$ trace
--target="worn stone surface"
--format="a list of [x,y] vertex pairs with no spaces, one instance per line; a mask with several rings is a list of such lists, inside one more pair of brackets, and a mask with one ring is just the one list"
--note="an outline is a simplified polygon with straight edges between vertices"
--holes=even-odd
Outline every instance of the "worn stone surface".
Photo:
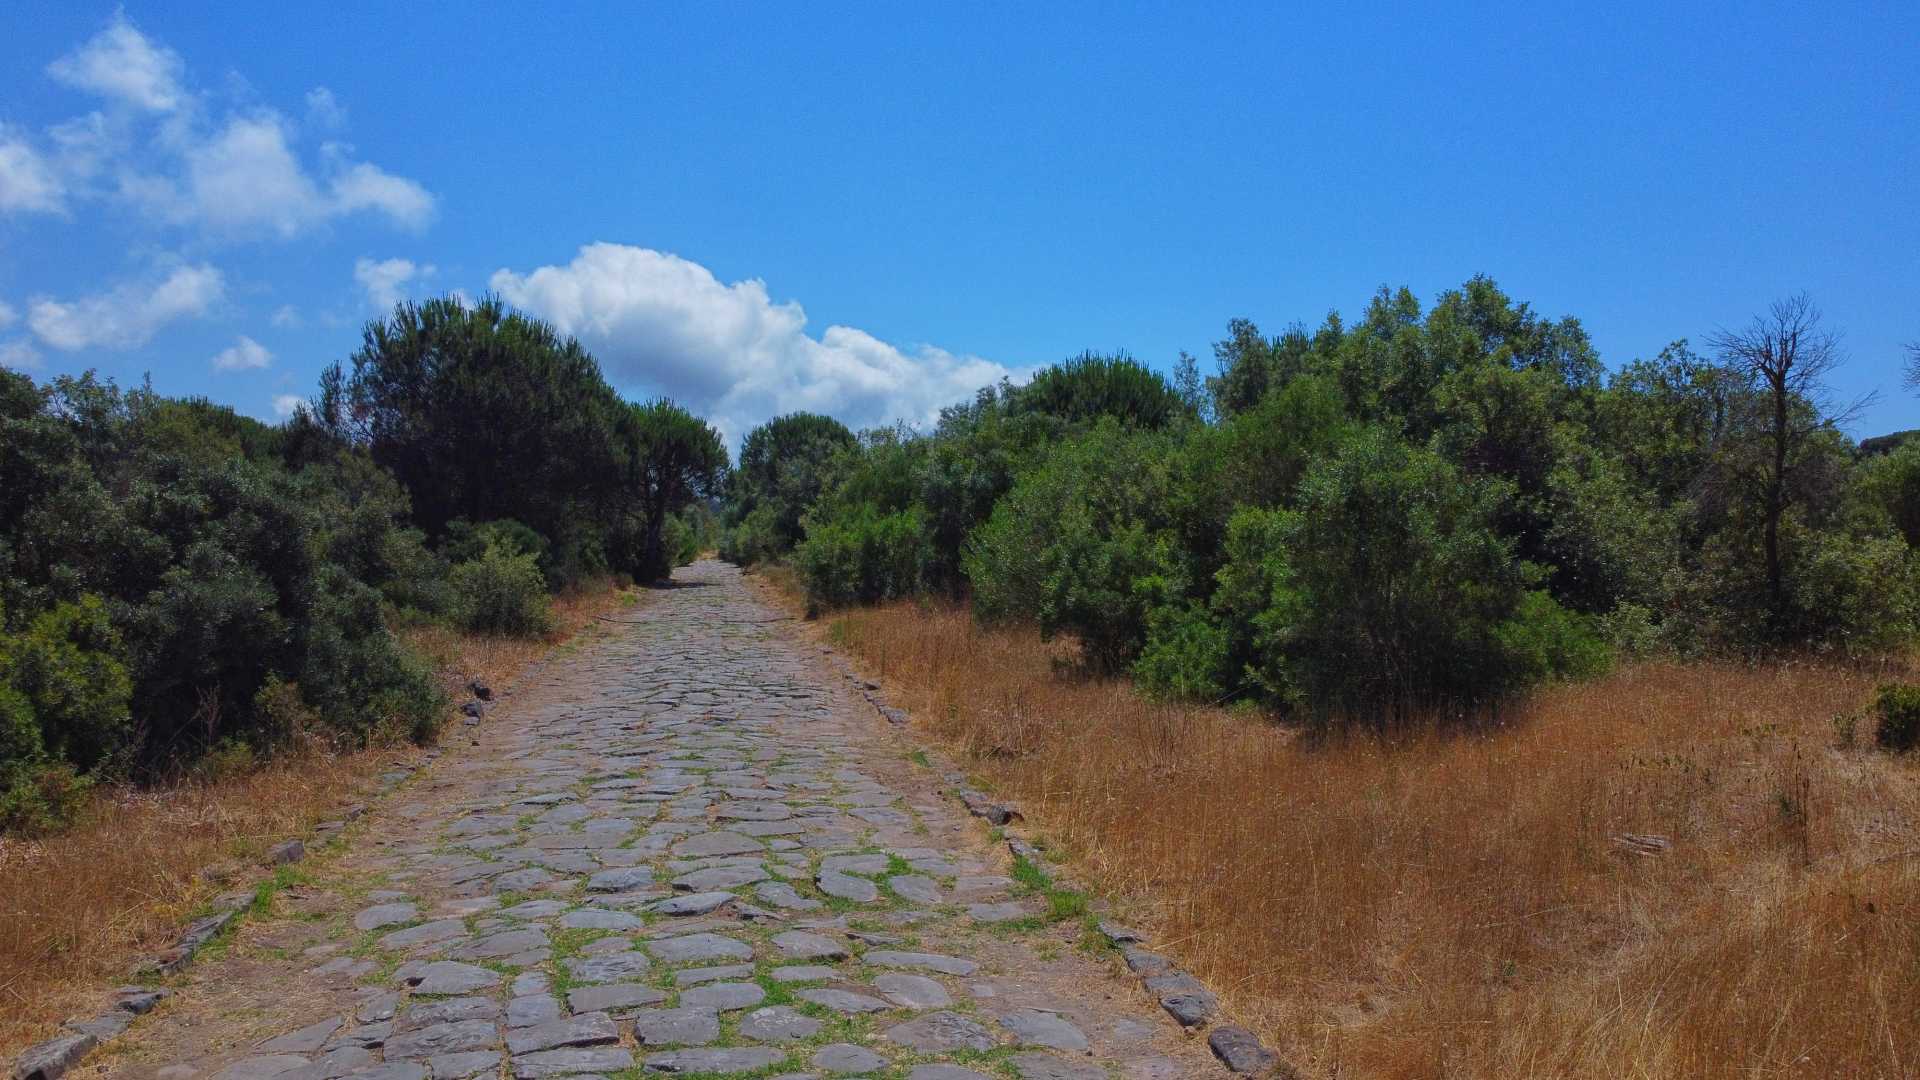
[[943,1011],[928,1014],[916,1020],[887,1029],[884,1034],[887,1039],[921,1053],[937,1053],[961,1050],[987,1051],[996,1047],[998,1042],[990,1031],[980,1024],[958,1013]]
[[[1134,974],[1119,981],[1076,945],[1080,925],[1041,919],[1042,905],[1009,877],[1009,837],[997,843],[952,795],[965,777],[918,763],[911,728],[890,724],[875,708],[893,708],[729,567],[703,561],[507,688],[457,744],[438,754],[396,757],[358,826],[334,831],[347,846],[280,899],[286,917],[250,918],[220,957],[187,970],[177,1000],[127,1029],[102,1080],[589,1080],[623,1074],[769,1075],[785,1065],[787,1079],[874,1076],[968,1080],[1009,1070],[1024,1080],[1210,1078],[1255,1060],[1218,1027],[1211,1041],[1184,1038],[1173,1016],[1215,1012],[1209,993],[1121,926],[1084,932],[1122,949]],[[124,995],[101,1012],[118,1028],[158,999]],[[224,915],[194,931],[207,940],[227,924]]]
[[17,1060],[12,1074],[15,1080],[57,1080],[80,1062],[83,1057],[97,1045],[97,1037],[84,1033],[74,1033],[33,1045]]
[[786,1055],[783,1051],[767,1048],[752,1048],[743,1047],[681,1050],[648,1055],[642,1062],[648,1072],[665,1073],[739,1073],[768,1068],[784,1059]]
[[1089,1044],[1087,1038],[1079,1029],[1056,1013],[1037,1009],[1016,1009],[1000,1014],[997,1018],[1001,1025],[1009,1031],[1018,1045],[1035,1046],[1068,1051],[1085,1051]]
[[809,1063],[815,1068],[834,1074],[851,1074],[875,1071],[885,1066],[887,1059],[867,1048],[851,1044],[839,1043],[822,1047],[812,1055]]
[[1274,1069],[1279,1063],[1279,1056],[1265,1047],[1251,1031],[1243,1027],[1228,1025],[1216,1028],[1209,1033],[1208,1044],[1215,1056],[1234,1073],[1249,1075],[1259,1075]]

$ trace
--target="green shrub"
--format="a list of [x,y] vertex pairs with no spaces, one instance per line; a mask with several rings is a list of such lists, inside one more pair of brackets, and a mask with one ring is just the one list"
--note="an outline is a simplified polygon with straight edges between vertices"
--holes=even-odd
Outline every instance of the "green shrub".
[[1512,616],[1495,629],[1495,636],[1505,652],[1504,661],[1512,681],[1519,686],[1554,677],[1588,679],[1600,677],[1612,666],[1613,652],[1590,618],[1561,606],[1544,589],[1525,592]]
[[794,559],[810,599],[831,606],[875,602],[914,595],[922,588],[926,541],[925,515],[918,507],[895,513],[881,513],[872,503],[861,503],[824,521],[809,521],[805,538],[794,551]]
[[441,553],[452,563],[470,562],[483,558],[490,549],[497,549],[509,555],[531,555],[538,561],[545,561],[550,545],[546,537],[518,521],[502,518],[475,524],[461,518],[449,522]]
[[0,833],[32,835],[48,832],[73,822],[87,806],[94,780],[76,772],[72,766],[63,762],[0,764]]
[[723,533],[720,549],[720,556],[727,561],[743,567],[777,558],[785,552],[778,529],[776,508],[763,505],[750,512]]
[[62,603],[36,616],[21,633],[0,636],[0,690],[10,703],[0,708],[0,767],[12,762],[38,763],[43,756],[89,769],[108,765],[123,752],[131,733],[129,714],[131,684],[125,664],[119,659],[120,640],[101,598],[88,594],[75,603]]
[[698,558],[702,549],[702,538],[690,524],[679,515],[669,514],[663,527],[663,548],[673,566],[688,566]]
[[532,638],[542,636],[552,630],[549,600],[545,584],[534,555],[489,546],[481,557],[455,565],[450,573],[449,584],[457,623],[472,632]]
[[374,718],[372,733],[376,741],[404,740],[423,745],[433,742],[448,713],[450,702],[435,678],[431,668],[423,659],[399,650],[382,686],[370,699],[369,710]]
[[1225,626],[1201,606],[1189,604],[1160,607],[1149,613],[1146,643],[1132,670],[1141,687],[1157,697],[1219,702],[1239,687],[1233,668],[1231,634]]
[[1889,684],[1879,688],[1875,704],[1878,721],[1875,740],[1882,749],[1897,753],[1908,752],[1920,744],[1920,686],[1908,684]]
[[1167,500],[1170,440],[1162,435],[1132,431],[1107,418],[1085,435],[1056,445],[1040,465],[1022,476],[969,541],[963,565],[974,588],[975,612],[984,619],[1033,619],[1047,637],[1065,630],[1079,638],[1087,661],[1096,669],[1114,672],[1128,667],[1144,643],[1148,611],[1179,594],[1184,568],[1168,525]]
[[1467,477],[1433,452],[1409,446],[1385,430],[1373,429],[1353,437],[1338,453],[1315,466],[1303,481],[1297,511],[1242,510],[1229,525],[1227,566],[1214,604],[1251,648],[1248,676],[1270,694],[1319,718],[1387,724],[1431,711],[1478,711],[1548,675],[1585,675],[1604,668],[1608,651],[1589,627],[1533,587],[1542,573],[1518,559],[1494,527],[1505,485]]

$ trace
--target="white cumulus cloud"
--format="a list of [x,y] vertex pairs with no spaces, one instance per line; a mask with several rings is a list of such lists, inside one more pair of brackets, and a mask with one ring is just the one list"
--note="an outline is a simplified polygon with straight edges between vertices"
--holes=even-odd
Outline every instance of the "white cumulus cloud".
[[59,82],[153,112],[172,112],[186,102],[186,95],[181,83],[185,65],[178,54],[146,37],[120,12],[106,28],[73,52],[54,61],[47,68],[48,74]]
[[[348,216],[371,214],[409,231],[424,228],[436,214],[436,198],[417,181],[353,158],[350,146],[332,141],[306,151],[299,145],[300,126],[284,111],[259,103],[245,78],[232,77],[225,95],[191,88],[180,56],[117,15],[107,29],[46,69],[53,79],[106,99],[102,108],[51,126],[40,136],[0,126],[0,213],[66,212],[71,204],[114,200],[132,206],[151,225],[193,228],[211,240],[288,239]],[[346,123],[346,110],[329,89],[319,86],[305,95],[307,129],[338,130]],[[237,103],[224,113],[212,106],[224,97]]]
[[279,394],[272,399],[272,405],[275,415],[282,418],[290,417],[299,409],[306,404],[306,399],[294,394]]
[[408,285],[432,275],[436,271],[433,265],[420,265],[402,257],[377,260],[363,257],[355,262],[354,279],[365,292],[370,303],[384,313],[408,295]]
[[672,254],[630,245],[599,243],[583,246],[569,265],[540,267],[524,274],[503,268],[490,277],[491,288],[510,304],[549,321],[593,350],[615,383],[662,393],[707,416],[732,440],[772,416],[801,409],[829,414],[857,428],[903,420],[924,425],[936,418],[940,407],[970,398],[978,388],[1019,374],[999,363],[930,346],[899,347],[850,326],[829,326],[816,338],[806,333],[806,315],[797,301],[774,302],[759,279],[723,284],[705,267]]
[[291,305],[282,305],[271,314],[270,324],[276,328],[298,328],[303,324],[303,320],[298,311]]
[[202,315],[224,296],[224,278],[220,271],[209,265],[178,265],[156,281],[122,283],[105,292],[66,302],[42,296],[28,303],[27,325],[47,346],[68,351],[91,347],[131,348],[146,344],[160,328],[177,319]]
[[0,329],[9,326],[18,319],[18,313],[16,309],[4,301],[0,301]]
[[433,218],[435,198],[416,182],[386,173],[374,165],[335,163],[333,175],[323,181],[311,173],[296,156],[286,121],[273,110],[260,110],[248,115],[231,117],[218,132],[184,147],[178,175],[152,174],[122,178],[122,192],[157,219],[174,224],[200,224],[223,238],[271,235],[289,239],[331,219],[363,211],[379,212],[404,228],[419,229]]
[[264,369],[270,365],[273,358],[272,353],[252,338],[243,335],[238,337],[235,343],[214,356],[211,363],[216,371],[227,372]]

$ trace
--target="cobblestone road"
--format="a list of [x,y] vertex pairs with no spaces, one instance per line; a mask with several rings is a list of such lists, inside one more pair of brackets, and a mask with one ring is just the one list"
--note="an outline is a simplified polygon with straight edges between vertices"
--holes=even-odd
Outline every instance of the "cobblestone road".
[[194,966],[175,996],[82,1070],[158,1080],[441,1080],[642,1075],[1061,1080],[1157,1080],[1224,1075],[1203,1048],[1083,941],[1079,921],[1047,922],[1038,899],[1009,881],[1006,856],[943,791],[943,781],[778,611],[757,601],[733,567],[703,561],[623,618],[631,622],[553,662],[456,748],[373,808],[267,918],[248,922],[233,943]]

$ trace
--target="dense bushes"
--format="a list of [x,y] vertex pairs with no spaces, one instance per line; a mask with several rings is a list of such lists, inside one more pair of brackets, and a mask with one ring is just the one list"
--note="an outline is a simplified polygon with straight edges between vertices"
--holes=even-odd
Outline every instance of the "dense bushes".
[[[1620,652],[1757,653],[1790,648],[1852,658],[1902,648],[1920,635],[1920,450],[1887,446],[1863,461],[1824,414],[1817,377],[1772,378],[1732,341],[1705,359],[1680,342],[1609,376],[1576,320],[1543,318],[1478,277],[1424,309],[1409,292],[1381,290],[1351,324],[1338,316],[1270,338],[1242,319],[1214,349],[1219,373],[1205,381],[1184,357],[1175,385],[1126,357],[1081,356],[946,410],[933,432],[889,431],[815,442],[776,499],[768,479],[737,479],[724,554],[744,563],[791,553],[814,600],[829,605],[885,599],[917,589],[970,597],[979,618],[1032,620],[1044,634],[1070,635],[1093,670],[1130,671],[1145,690],[1174,697],[1255,700],[1315,719],[1382,724],[1413,716],[1485,714],[1539,679],[1593,675]],[[1793,300],[1757,329],[1791,345],[1818,314]],[[768,425],[790,443],[833,426],[806,415]]]
[[371,324],[351,367],[325,373],[317,417],[304,410],[273,428],[204,401],[164,399],[145,387],[125,392],[90,375],[42,385],[0,368],[0,828],[44,828],[72,810],[90,780],[173,776],[205,760],[256,760],[300,739],[357,746],[375,738],[430,738],[447,708],[434,674],[393,635],[396,624],[444,619],[473,632],[536,637],[549,633],[548,588],[618,573],[657,579],[713,541],[712,515],[700,502],[716,493],[726,455],[714,430],[670,402],[622,403],[579,345],[490,301],[472,307],[450,300],[398,307],[391,318]]
[[851,512],[834,516],[809,529],[806,540],[797,547],[794,558],[810,595],[832,605],[872,602],[915,595],[923,588],[926,539],[924,513],[917,507],[886,514],[869,504],[860,505]]
[[1875,703],[1875,710],[1878,716],[1876,740],[1881,749],[1901,753],[1908,752],[1920,745],[1920,686],[1893,684],[1880,687]]
[[0,416],[0,489],[10,504],[0,527],[0,617],[8,734],[0,754],[14,826],[41,824],[58,812],[47,793],[74,789],[60,775],[119,776],[164,772],[224,742],[244,739],[268,750],[292,734],[260,693],[270,682],[286,683],[321,732],[356,740],[379,728],[428,731],[443,707],[432,684],[387,631],[381,585],[418,593],[417,574],[433,574],[433,562],[401,523],[405,498],[348,454],[295,475],[277,457],[277,431],[202,403],[171,402],[143,389],[125,393],[86,377],[35,388],[24,376],[4,372],[6,412]]
[[489,544],[479,557],[454,565],[450,574],[451,614],[468,631],[522,637],[538,637],[552,630],[546,585],[533,553],[519,552],[500,544]]
[[1149,610],[1185,589],[1167,515],[1171,442],[1162,436],[1129,430],[1107,417],[1081,438],[1063,443],[1017,482],[969,541],[963,567],[974,588],[975,611],[984,619],[1023,617],[1037,620],[1043,634],[1067,631],[1080,639],[1090,661],[1103,670],[1120,670],[1135,657],[1144,636]]

